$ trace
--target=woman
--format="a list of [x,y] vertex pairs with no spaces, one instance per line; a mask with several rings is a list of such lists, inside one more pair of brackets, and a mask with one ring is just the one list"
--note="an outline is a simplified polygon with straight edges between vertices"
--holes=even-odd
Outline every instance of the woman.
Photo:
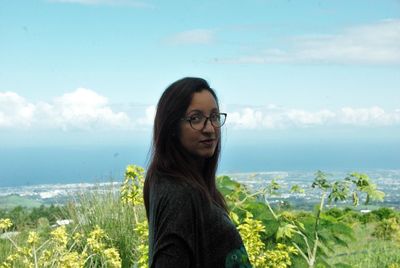
[[228,217],[227,206],[223,197],[216,187],[215,177],[221,148],[221,135],[220,128],[225,122],[226,114],[220,113],[217,96],[205,80],[198,78],[183,78],[170,85],[163,93],[158,103],[154,124],[152,156],[145,179],[144,196],[147,217],[149,224],[149,267],[177,268],[182,267],[251,267],[241,238],[235,226]]

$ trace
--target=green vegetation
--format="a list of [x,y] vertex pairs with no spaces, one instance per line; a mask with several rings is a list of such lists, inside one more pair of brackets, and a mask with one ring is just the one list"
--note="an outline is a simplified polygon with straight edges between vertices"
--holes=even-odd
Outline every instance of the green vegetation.
[[9,209],[18,206],[29,208],[31,208],[38,207],[42,205],[42,202],[40,201],[25,197],[17,195],[9,195],[7,196],[0,196],[0,209]]
[[50,206],[40,205],[39,207],[35,207],[31,208],[18,205],[10,209],[0,209],[0,218],[9,218],[13,223],[13,230],[22,230],[28,228],[34,228],[38,225],[38,221],[43,220],[47,220],[50,225],[55,224],[57,219],[64,219],[64,208],[59,206],[51,205]]
[[379,222],[371,222],[364,224],[356,221],[353,225],[354,235],[357,239],[351,242],[348,247],[338,246],[335,247],[335,251],[330,255],[329,262],[335,268],[337,263],[344,263],[348,264],[348,267],[360,268],[369,267],[371,268],[376,267],[395,267],[400,267],[394,264],[400,265],[400,244],[389,240],[378,238],[373,234]]
[[[0,267],[109,267],[129,267],[135,263],[143,266],[147,261],[146,257],[147,249],[144,245],[147,240],[147,225],[142,224],[146,221],[143,202],[139,194],[143,187],[143,176],[144,170],[135,166],[128,166],[125,175],[125,182],[121,190],[121,196],[114,188],[99,188],[93,192],[88,192],[76,197],[64,207],[41,207],[30,210],[19,207],[9,211],[3,211],[0,224],[0,233],[5,230],[12,230],[20,232],[16,235],[0,240]],[[53,228],[49,226],[56,214],[59,219],[72,219],[72,224]],[[17,219],[16,224],[11,225],[13,221],[7,219]]]
[[[261,244],[254,242],[246,244],[246,248],[250,249],[249,255],[254,255],[252,260],[265,260],[267,251],[253,250],[253,248],[274,248],[282,243],[288,246],[294,246],[295,250],[286,250],[293,254],[291,262],[294,267],[328,267],[333,264],[337,266],[346,266],[344,262],[330,262],[338,247],[344,247],[350,250],[352,243],[356,240],[352,224],[361,223],[366,224],[369,220],[386,218],[396,214],[385,208],[374,212],[367,216],[350,209],[342,210],[336,208],[325,212],[325,202],[331,204],[351,198],[355,207],[364,199],[365,205],[372,199],[383,200],[384,194],[377,190],[376,186],[366,174],[353,173],[340,181],[329,182],[328,177],[324,172],[317,171],[312,187],[320,190],[321,198],[319,203],[315,208],[314,212],[291,210],[290,206],[280,207],[282,206],[273,207],[268,199],[279,195],[280,185],[274,180],[264,188],[255,193],[251,193],[245,186],[233,181],[227,176],[218,178],[220,187],[230,204],[232,219],[247,218],[249,214],[267,230],[257,228],[257,224],[253,222],[254,228],[261,237]],[[274,260],[268,260],[255,267],[269,267],[268,262],[273,264]],[[291,192],[304,192],[299,186],[295,185],[291,188]],[[398,226],[398,222],[392,220],[389,226]],[[257,235],[256,231],[248,236],[253,238]],[[236,221],[240,230],[241,221]],[[399,253],[398,249],[394,249],[394,253]],[[383,228],[387,228],[388,222]],[[290,264],[286,261],[285,265]]]
[[[330,181],[325,173],[318,171],[312,186],[320,192],[321,199],[313,211],[292,210],[290,204],[276,205],[271,202],[272,198],[279,195],[281,190],[279,183],[274,180],[264,188],[252,193],[245,185],[234,181],[225,175],[217,178],[219,188],[226,198],[231,211],[230,216],[241,234],[251,261],[254,267],[386,267],[393,268],[400,267],[400,212],[392,209],[383,207],[367,213],[362,213],[354,209],[359,203],[367,203],[371,200],[382,200],[384,195],[366,174],[353,173],[339,181]],[[0,252],[0,267],[98,267],[147,267],[148,237],[148,228],[143,204],[142,193],[144,178],[144,169],[131,165],[126,168],[124,184],[121,189],[102,188],[76,196],[65,206],[42,206],[34,208],[17,207],[0,210]],[[326,209],[326,204],[333,205],[337,202],[349,199],[353,202],[353,207]],[[60,227],[51,227],[59,219],[70,219],[73,223]],[[292,185],[291,192],[304,192],[298,185]]]

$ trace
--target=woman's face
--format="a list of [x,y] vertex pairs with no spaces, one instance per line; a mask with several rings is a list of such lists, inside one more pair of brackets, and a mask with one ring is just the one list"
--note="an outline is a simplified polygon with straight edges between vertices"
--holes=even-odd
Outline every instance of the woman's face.
[[[220,129],[213,126],[208,119],[205,126],[200,130],[193,129],[188,121],[183,120],[180,125],[180,141],[182,145],[188,152],[196,157],[205,158],[212,157],[219,141],[220,135]],[[207,90],[202,90],[202,91],[194,93],[190,104],[185,114],[186,118],[200,114],[209,117],[213,113],[218,113],[219,111],[216,101],[211,93]]]

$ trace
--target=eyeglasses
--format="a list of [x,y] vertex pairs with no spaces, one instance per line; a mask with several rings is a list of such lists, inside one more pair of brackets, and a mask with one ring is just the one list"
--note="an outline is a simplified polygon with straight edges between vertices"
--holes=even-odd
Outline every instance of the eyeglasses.
[[201,113],[197,113],[192,115],[182,118],[183,121],[186,121],[190,123],[191,127],[195,130],[201,130],[206,126],[207,122],[209,119],[213,127],[219,128],[225,124],[227,114],[225,113],[213,113],[208,117]]

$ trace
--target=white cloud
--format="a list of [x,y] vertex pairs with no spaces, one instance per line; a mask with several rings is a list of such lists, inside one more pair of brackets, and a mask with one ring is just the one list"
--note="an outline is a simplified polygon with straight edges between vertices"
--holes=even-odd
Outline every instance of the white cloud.
[[24,98],[13,92],[3,92],[5,93],[0,92],[0,127],[11,127],[15,125],[18,125],[26,127],[30,126],[32,122],[34,113],[36,107],[32,104],[25,100]]
[[128,6],[142,8],[152,7],[152,5],[148,3],[142,1],[130,0],[48,0],[49,2],[60,3],[83,4],[81,5],[101,5],[122,6]]
[[[94,130],[98,131],[107,130],[147,130],[152,128],[156,111],[156,105],[145,106],[141,105],[135,105],[124,111],[115,111],[116,108],[112,109],[108,99],[92,90],[84,88],[79,88],[73,91],[55,98],[50,102],[42,102],[33,103],[13,92],[0,92],[0,130],[11,129],[57,129],[65,131],[84,130]],[[291,129],[321,127],[373,127],[400,126],[400,108],[389,112],[378,106],[363,108],[346,107],[336,110],[323,109],[316,111],[311,111],[304,109],[287,108],[276,105],[269,105],[257,107],[245,106],[234,106],[222,104],[221,106],[228,113],[227,122],[228,128],[237,129]],[[116,107],[123,107],[122,103]]]
[[154,105],[150,105],[152,106],[147,107],[145,112],[145,116],[137,119],[137,124],[143,126],[148,127],[153,125],[155,115],[156,111],[156,107]]
[[310,112],[302,110],[294,109],[287,111],[286,115],[289,120],[296,125],[302,126],[321,125],[326,123],[330,120],[336,117],[336,115],[334,112],[327,110],[323,110],[315,112]]
[[130,120],[126,114],[121,112],[113,112],[110,107],[107,106],[108,100],[104,97],[91,90],[83,88],[79,88],[73,92],[65,94],[59,98],[56,98],[54,102],[56,108],[55,113],[56,118],[60,119],[59,124],[65,129],[72,127],[88,129],[100,127],[123,127],[128,124]]
[[286,41],[289,47],[287,49],[275,48],[268,48],[254,55],[247,55],[231,59],[222,59],[218,62],[233,63],[321,63],[356,64],[400,64],[400,19],[389,19],[372,24],[349,28],[345,29],[338,34],[324,35],[310,35],[293,37]]
[[345,124],[358,125],[366,125],[364,126],[373,125],[385,125],[400,124],[400,112],[397,108],[394,112],[390,113],[385,112],[382,108],[378,107],[373,107],[368,109],[362,108],[355,109],[350,107],[346,107],[341,109],[340,114],[341,121]]
[[263,116],[261,112],[250,108],[245,108],[240,112],[235,112],[229,113],[229,121],[233,123],[236,127],[241,128],[252,129],[257,128],[262,120],[262,116]]
[[108,100],[104,97],[89,89],[79,88],[71,93],[67,93],[59,97],[55,98],[53,102],[49,103],[45,102],[31,103],[26,100],[17,94],[12,92],[0,93],[0,128],[24,128],[28,127],[45,128],[56,128],[65,130],[78,129],[88,130],[93,129],[122,128],[129,128],[132,124],[127,114],[120,112],[114,112],[108,105]]
[[167,42],[174,45],[191,44],[210,44],[214,42],[215,38],[215,31],[213,30],[201,29],[192,29],[194,30],[190,30],[178,33],[167,38]]
[[318,111],[310,111],[299,109],[292,109],[278,108],[274,106],[268,106],[255,108],[249,107],[234,111],[228,110],[227,125],[236,129],[278,129],[301,128],[324,126],[351,126],[376,127],[400,125],[400,110],[397,109],[391,112],[387,112],[383,109],[379,107],[364,108],[360,109],[346,107],[336,111],[325,109]]

